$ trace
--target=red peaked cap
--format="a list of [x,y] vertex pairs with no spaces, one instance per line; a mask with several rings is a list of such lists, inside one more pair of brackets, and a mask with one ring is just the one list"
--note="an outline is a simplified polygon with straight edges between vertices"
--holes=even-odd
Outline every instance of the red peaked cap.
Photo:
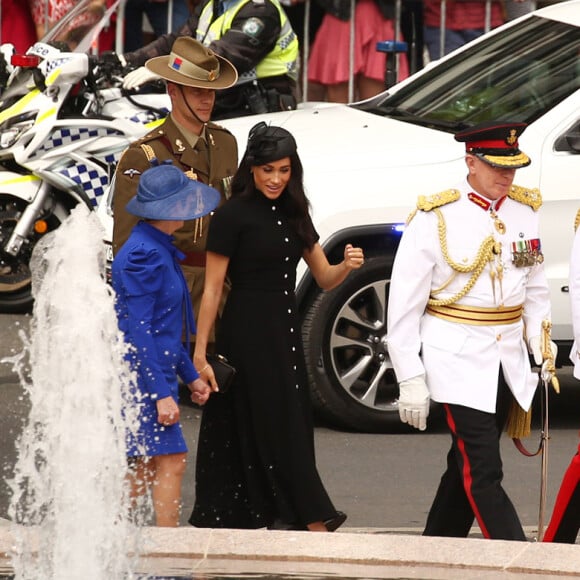
[[506,123],[494,122],[486,122],[460,131],[455,136],[455,141],[464,142],[466,146],[466,153],[473,154],[493,167],[516,168],[525,167],[531,163],[530,158],[519,149],[518,139],[528,125],[521,122]]

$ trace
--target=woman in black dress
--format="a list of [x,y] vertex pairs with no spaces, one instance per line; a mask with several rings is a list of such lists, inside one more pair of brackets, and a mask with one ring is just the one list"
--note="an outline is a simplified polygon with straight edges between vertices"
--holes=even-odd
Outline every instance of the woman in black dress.
[[304,257],[319,287],[328,290],[340,284],[352,270],[362,266],[364,257],[361,249],[347,244],[341,264],[329,265],[309,215],[309,204],[303,189],[303,171],[293,136],[282,128],[259,123],[250,130],[247,149],[232,183],[232,198],[214,213],[208,234],[206,279],[197,329],[194,362],[200,373],[217,390],[214,374],[205,357],[209,331],[214,322],[226,274],[232,286],[218,329],[216,348],[238,370],[234,382],[227,393],[214,394],[204,408],[198,443],[196,473],[196,499],[190,523],[199,527],[299,529],[317,531],[334,531],[345,521],[346,515],[335,510],[316,469],[312,415],[296,300],[294,292],[297,262]]

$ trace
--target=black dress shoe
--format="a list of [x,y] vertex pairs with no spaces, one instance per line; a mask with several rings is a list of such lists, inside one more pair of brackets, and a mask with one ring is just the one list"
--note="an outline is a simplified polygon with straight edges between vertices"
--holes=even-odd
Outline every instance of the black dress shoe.
[[269,530],[282,530],[297,531],[295,530],[303,531],[308,530],[306,526],[298,524],[285,522],[276,518],[268,527]]
[[329,532],[333,532],[339,528],[347,519],[347,515],[341,511],[337,511],[335,516],[326,520],[323,522],[325,526]]

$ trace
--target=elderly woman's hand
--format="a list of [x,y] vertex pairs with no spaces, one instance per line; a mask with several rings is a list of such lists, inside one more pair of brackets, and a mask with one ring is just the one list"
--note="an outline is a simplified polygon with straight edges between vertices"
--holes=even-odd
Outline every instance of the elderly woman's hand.
[[351,244],[346,244],[344,251],[344,264],[349,270],[356,269],[360,268],[364,263],[364,254],[362,249],[353,247]]
[[178,423],[180,418],[180,411],[178,406],[174,399],[170,396],[168,396],[157,400],[156,404],[158,415],[158,421],[161,425],[168,426]]
[[212,391],[210,385],[204,380],[200,377],[188,384],[188,386],[191,392],[191,401],[199,405],[202,405],[206,403]]

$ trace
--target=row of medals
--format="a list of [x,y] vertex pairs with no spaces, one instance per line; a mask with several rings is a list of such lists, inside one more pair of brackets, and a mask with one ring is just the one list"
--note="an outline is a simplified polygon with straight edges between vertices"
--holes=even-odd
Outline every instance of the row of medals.
[[[529,267],[543,262],[543,255],[539,250],[539,246],[534,248],[532,240],[512,243],[512,261],[516,267]],[[494,226],[497,232],[501,235],[505,234],[506,230],[505,225],[493,210],[490,210],[490,215],[494,221]],[[494,254],[499,257],[501,254],[501,242],[496,242],[494,249]],[[503,268],[500,263],[497,268],[499,274]]]

